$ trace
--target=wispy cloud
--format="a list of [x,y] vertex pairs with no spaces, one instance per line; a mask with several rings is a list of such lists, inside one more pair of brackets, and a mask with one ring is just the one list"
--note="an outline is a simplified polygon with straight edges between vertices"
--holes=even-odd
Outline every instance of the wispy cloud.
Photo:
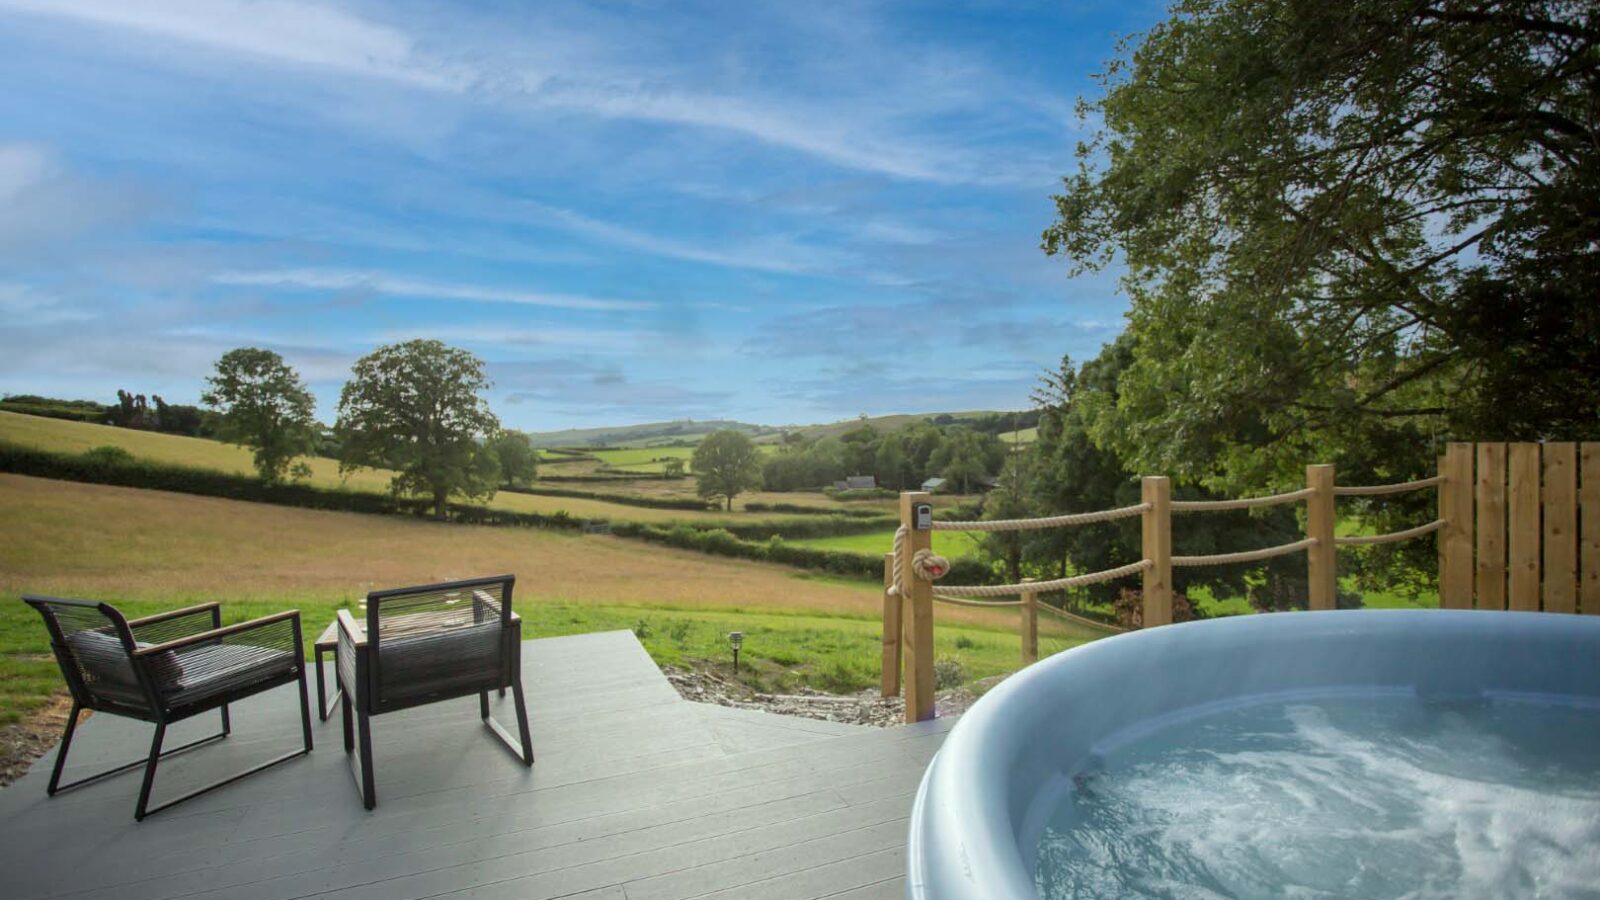
[[431,338],[472,344],[516,348],[566,347],[588,351],[627,351],[636,349],[644,342],[660,339],[661,333],[649,330],[609,330],[560,326],[530,327],[507,327],[492,325],[432,327],[410,330],[398,329],[381,332],[373,337],[373,343],[387,343],[412,339],[422,333]]
[[654,309],[657,304],[647,301],[611,299],[559,293],[550,293],[417,279],[377,272],[321,269],[285,269],[264,271],[230,271],[217,274],[212,281],[222,285],[277,287],[341,291],[365,291],[388,296],[490,303],[516,304],[579,310],[634,311]]
[[594,218],[572,210],[526,201],[524,206],[542,219],[564,230],[592,240],[666,257],[720,266],[784,273],[813,273],[831,271],[844,262],[843,254],[829,249],[806,245],[782,236],[769,236],[725,242],[722,249],[712,249],[702,243],[680,240]]
[[[466,95],[483,102],[730,133],[845,168],[903,179],[941,183],[1001,183],[1014,180],[1015,159],[1002,159],[889,126],[894,121],[949,114],[951,101],[972,112],[994,105],[965,91],[941,93],[927,90],[932,71],[917,68],[922,88],[867,95],[852,102],[836,95],[824,101],[769,92],[730,92],[683,85],[640,74],[600,53],[556,69],[525,54],[506,59],[446,50],[437,34],[425,43],[409,30],[324,5],[287,0],[0,0],[0,10],[120,29],[224,55],[231,66],[239,56],[285,67],[338,72],[430,91]],[[570,57],[573,51],[559,46],[572,35],[552,34],[546,38],[547,56]]]

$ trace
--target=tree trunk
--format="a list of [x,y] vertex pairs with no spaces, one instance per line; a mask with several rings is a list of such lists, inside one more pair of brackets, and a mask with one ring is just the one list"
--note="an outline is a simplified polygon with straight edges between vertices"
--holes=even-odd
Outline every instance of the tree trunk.
[[726,503],[725,507],[726,511],[731,512],[732,506],[732,502],[733,496],[729,494],[726,498]]
[[433,493],[434,515],[435,520],[440,521],[446,520],[448,509],[448,491],[443,489],[436,488]]

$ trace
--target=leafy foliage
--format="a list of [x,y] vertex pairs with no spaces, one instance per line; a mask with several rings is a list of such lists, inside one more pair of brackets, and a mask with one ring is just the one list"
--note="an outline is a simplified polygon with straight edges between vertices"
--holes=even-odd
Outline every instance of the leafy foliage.
[[342,391],[335,428],[341,445],[341,469],[347,471],[363,466],[396,470],[391,487],[396,494],[419,493],[432,497],[436,518],[445,518],[450,496],[459,495],[474,499],[491,497],[500,481],[499,460],[487,441],[501,430],[482,393],[490,386],[481,360],[464,350],[452,348],[436,340],[415,340],[380,348],[355,362],[352,378]]
[[1294,484],[1304,461],[1316,459],[1395,480],[1426,475],[1443,438],[1579,438],[1600,436],[1600,307],[1591,296],[1600,270],[1600,137],[1593,99],[1600,90],[1600,32],[1594,5],[1557,0],[1353,0],[1349,2],[1186,0],[1138,43],[1128,42],[1104,74],[1105,94],[1082,109],[1102,123],[1056,200],[1058,219],[1042,236],[1045,251],[1068,256],[1079,270],[1123,260],[1137,352],[1122,377],[1119,397],[1087,423],[1095,441],[1133,466],[1236,492]]
[[[314,415],[314,398],[296,372],[276,352],[255,348],[239,348],[226,352],[216,363],[216,373],[208,378],[203,402],[220,412],[220,435],[224,440],[252,448],[254,464],[262,480],[273,484],[284,480],[295,458],[315,452],[319,431]],[[302,463],[293,470],[296,477],[309,476],[309,468]],[[158,414],[169,408],[157,397]],[[126,392],[119,392],[119,399],[126,399]]]
[[538,453],[526,433],[509,429],[502,431],[491,440],[490,444],[499,465],[500,474],[505,484],[524,488],[537,477]]
[[708,435],[694,451],[691,464],[697,480],[697,490],[700,496],[709,499],[722,499],[726,509],[731,510],[733,498],[742,492],[760,487],[762,475],[759,450],[746,434],[738,431],[722,430]]

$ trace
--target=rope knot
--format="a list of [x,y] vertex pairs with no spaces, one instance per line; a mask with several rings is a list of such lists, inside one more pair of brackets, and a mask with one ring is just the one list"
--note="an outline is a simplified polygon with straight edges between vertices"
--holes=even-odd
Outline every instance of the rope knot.
[[914,572],[921,578],[930,581],[935,581],[949,572],[950,565],[947,559],[934,553],[931,549],[920,549],[913,557],[912,564]]

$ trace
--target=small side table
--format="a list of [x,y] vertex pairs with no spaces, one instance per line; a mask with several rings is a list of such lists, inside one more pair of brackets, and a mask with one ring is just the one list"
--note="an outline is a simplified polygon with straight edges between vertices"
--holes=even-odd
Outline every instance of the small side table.
[[325,677],[322,664],[324,652],[333,652],[335,666],[337,667],[338,623],[337,617],[321,634],[314,643],[319,716],[321,721],[327,721],[331,713],[342,698],[342,690],[335,674],[335,690],[332,697],[328,699],[325,688]]

